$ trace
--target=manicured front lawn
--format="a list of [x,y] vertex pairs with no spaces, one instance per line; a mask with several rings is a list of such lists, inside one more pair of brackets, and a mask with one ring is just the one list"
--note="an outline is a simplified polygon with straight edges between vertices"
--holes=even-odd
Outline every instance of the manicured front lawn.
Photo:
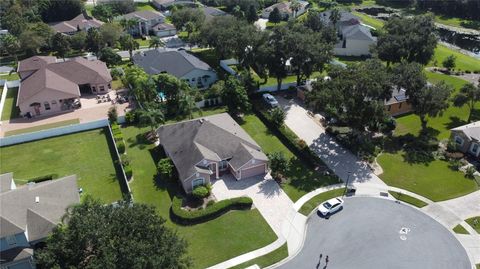
[[122,198],[120,185],[117,179],[116,171],[109,142],[105,133],[105,128],[88,131],[19,144],[0,148],[0,173],[13,172],[16,183],[21,184],[25,184],[27,179],[48,174],[56,174],[60,177],[76,174],[78,186],[82,188],[85,194],[91,195],[95,198],[101,199],[104,203],[110,203]]
[[378,162],[385,172],[379,176],[385,183],[391,186],[402,188],[425,197],[434,201],[440,201],[454,198],[462,196],[472,192],[478,190],[478,186],[474,180],[466,178],[462,172],[454,171],[448,167],[448,163],[440,160],[434,160],[426,165],[422,164],[410,164],[405,161],[401,151],[394,154],[388,153],[384,153],[377,157]]
[[[156,164],[159,155],[154,151],[155,146],[144,141],[143,135],[149,128],[142,129],[132,126],[121,129],[126,141],[128,154],[133,168],[134,178],[130,185],[135,202],[150,204],[156,207],[158,214],[167,220],[166,225],[177,230],[180,236],[186,239],[189,244],[189,254],[194,260],[194,268],[204,268],[253,250],[260,248],[276,240],[276,236],[257,210],[239,211],[232,211],[220,217],[205,223],[189,226],[178,226],[170,220],[170,207],[173,196],[181,190],[178,183],[172,180],[166,181],[157,177]],[[223,110],[218,109],[206,111],[202,115],[212,114]]]
[[134,5],[136,5],[136,9],[139,10],[145,10],[152,11],[156,11],[156,9],[148,2],[149,3],[142,2],[138,2]]
[[449,17],[445,16],[435,15],[435,21],[439,23],[451,26],[458,27],[462,27],[467,28],[480,30],[480,24],[478,21],[466,20],[460,18],[454,17]]
[[[428,122],[427,126],[439,131],[437,138],[440,139],[445,139],[450,137],[450,129],[466,124],[466,120],[468,119],[468,107],[466,106],[459,108],[451,105],[442,115],[434,118],[428,118]],[[397,136],[408,134],[418,135],[421,129],[421,125],[419,117],[414,114],[403,116],[396,119],[397,127],[394,134]],[[442,74],[430,72],[426,72],[428,78],[430,82],[437,83],[442,80],[451,85],[456,89],[452,96],[465,84],[467,83],[466,81],[458,78]]]
[[358,12],[356,11],[352,11],[352,14],[359,17],[361,21],[365,24],[373,27],[377,29],[378,30],[382,28],[384,24],[384,21],[374,18],[363,13]]
[[388,191],[390,195],[392,195],[395,199],[408,203],[417,207],[420,208],[425,206],[428,205],[428,204],[420,200],[406,194],[405,194],[398,192],[392,191]]
[[138,42],[140,47],[148,47],[150,45],[149,40],[141,38],[135,38],[135,42],[136,41]]
[[18,89],[18,87],[14,87],[16,88],[8,88],[7,96],[6,97],[1,118],[2,121],[7,121],[11,119],[15,118],[19,116],[19,111],[16,105]]
[[112,80],[112,89],[116,90],[125,88],[125,87],[120,79],[114,79],[116,80]]
[[442,63],[444,59],[453,54],[456,58],[456,64],[455,68],[456,70],[460,69],[464,71],[469,70],[471,71],[480,70],[480,59],[475,58],[464,54],[449,48],[440,44],[439,44],[435,50],[435,54],[432,60],[427,66],[434,66],[435,59],[437,62],[436,66],[442,67]]
[[65,126],[74,124],[78,124],[80,122],[79,119],[74,119],[70,120],[67,120],[53,123],[49,124],[46,124],[38,126],[27,128],[17,130],[9,131],[5,133],[5,136],[9,136],[39,131],[43,130],[48,129]]
[[0,80],[4,80],[11,81],[18,80],[19,78],[18,73],[11,73],[13,74],[4,75],[0,75]]
[[459,225],[456,225],[453,229],[454,232],[458,234],[469,234],[469,233],[462,225],[458,224]]
[[302,206],[298,212],[306,216],[307,216],[322,203],[332,198],[338,197],[343,195],[344,193],[344,188],[337,188],[339,189],[330,190],[317,195],[313,197]]
[[236,266],[229,269],[243,269],[256,264],[257,265],[261,268],[264,268],[271,265],[276,263],[282,260],[288,256],[288,247],[286,242],[284,245],[268,254],[262,256]]
[[333,177],[323,176],[314,171],[304,164],[301,160],[297,159],[291,151],[273,134],[270,131],[256,115],[250,114],[244,116],[241,125],[245,130],[261,147],[265,154],[276,152],[282,152],[286,158],[291,160],[288,170],[285,174],[287,181],[281,184],[282,188],[294,202],[307,193],[317,188],[333,184],[338,183],[337,179]]
[[465,220],[472,228],[476,230],[476,232],[480,234],[480,216],[476,216],[478,217],[473,217],[466,220]]

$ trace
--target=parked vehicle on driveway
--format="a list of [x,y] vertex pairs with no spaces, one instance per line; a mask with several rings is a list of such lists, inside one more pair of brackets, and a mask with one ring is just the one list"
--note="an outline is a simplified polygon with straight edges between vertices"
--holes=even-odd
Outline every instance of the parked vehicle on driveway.
[[269,107],[273,108],[278,107],[278,102],[275,98],[275,97],[268,93],[264,94],[263,93],[262,97],[264,101]]
[[327,216],[332,214],[340,210],[343,206],[344,201],[340,198],[333,198],[329,200],[328,200],[318,206],[318,212],[324,216]]

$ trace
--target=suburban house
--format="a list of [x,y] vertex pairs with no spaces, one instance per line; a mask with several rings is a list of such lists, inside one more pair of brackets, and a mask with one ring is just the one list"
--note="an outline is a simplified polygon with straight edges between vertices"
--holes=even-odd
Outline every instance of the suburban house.
[[17,98],[16,106],[20,109],[21,115],[29,117],[70,110],[79,105],[79,98],[82,93],[93,94],[100,93],[105,94],[111,90],[111,83],[112,79],[105,63],[98,60],[90,61],[83,58],[79,57],[66,61],[60,61],[56,58],[52,56],[34,56],[19,62],[17,70],[21,80]]
[[289,1],[285,2],[280,2],[272,5],[266,8],[262,11],[261,17],[265,19],[269,18],[271,12],[276,8],[280,11],[281,17],[285,20],[292,17],[296,17],[301,15],[306,12],[309,6],[309,2],[307,1],[298,1],[296,2],[300,5],[299,6],[297,10],[293,10],[291,6],[292,2],[293,1]]
[[205,6],[204,6],[200,8],[203,12],[205,16],[205,20],[208,21],[209,21],[216,17],[227,16],[231,16],[231,15],[219,9],[213,7]]
[[195,1],[191,0],[153,0],[151,3],[158,9],[165,10],[174,5],[195,5]]
[[172,75],[189,83],[193,87],[203,89],[208,87],[217,81],[217,74],[209,65],[196,57],[188,53],[184,50],[176,51],[167,51],[159,49],[153,50],[143,51],[134,55],[133,60],[135,64],[143,68],[145,72],[151,75],[163,73],[167,73]]
[[411,105],[408,101],[408,96],[406,96],[406,90],[402,88],[397,87],[392,91],[392,96],[389,100],[385,100],[385,107],[388,112],[391,116],[397,116],[405,114],[413,111],[413,109]]
[[151,34],[162,37],[167,36],[171,36],[176,34],[176,30],[173,25],[165,22],[165,16],[161,13],[156,11],[146,10],[139,10],[126,14],[118,18],[129,20],[135,20],[137,23],[137,25],[131,28],[129,32],[134,35],[149,35]]
[[76,17],[71,20],[54,23],[50,25],[56,33],[57,32],[62,33],[68,35],[72,35],[79,31],[86,31],[91,28],[99,28],[104,23],[90,16],[83,12]]
[[213,180],[217,179],[226,174],[230,174],[238,180],[266,174],[268,170],[268,158],[261,150],[260,146],[226,113],[215,115],[163,126],[156,130],[162,147],[175,166],[181,183],[186,193],[191,193],[196,186],[208,184]]
[[480,154],[480,121],[471,123],[451,129],[451,139],[456,143],[458,150],[464,153],[467,153],[477,158]]
[[80,199],[75,175],[39,183],[29,183],[24,186],[17,187],[13,179],[13,173],[7,173],[0,176],[0,268],[22,269],[35,268],[33,260],[33,254],[34,250],[48,235],[55,226],[60,222],[62,217],[65,213],[66,208],[73,204],[79,203]]
[[[333,26],[336,28],[339,42],[334,47],[334,55],[351,56],[367,56],[371,55],[370,49],[372,45],[376,44],[377,38],[371,35],[371,28],[362,24],[359,18],[346,11],[340,11],[340,20]],[[320,13],[321,18],[324,23],[328,25],[333,25],[330,19],[331,11],[327,11]]]

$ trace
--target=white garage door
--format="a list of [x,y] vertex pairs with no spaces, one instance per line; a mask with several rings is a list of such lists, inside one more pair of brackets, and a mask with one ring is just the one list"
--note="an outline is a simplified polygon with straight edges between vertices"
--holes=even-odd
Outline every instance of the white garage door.
[[256,166],[245,169],[242,169],[241,174],[242,179],[255,176],[261,175],[265,174],[265,164],[261,164],[261,165]]

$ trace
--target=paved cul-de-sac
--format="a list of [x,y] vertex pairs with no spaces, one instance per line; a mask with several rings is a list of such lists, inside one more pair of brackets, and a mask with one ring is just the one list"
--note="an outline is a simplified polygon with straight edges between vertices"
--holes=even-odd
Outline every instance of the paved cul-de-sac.
[[[321,217],[315,213],[308,220],[307,234],[303,248],[294,258],[277,268],[309,269],[313,268],[330,269],[345,269],[349,268],[364,269],[386,268],[425,269],[468,269],[472,268],[465,250],[452,233],[436,221],[415,208],[389,200],[377,198],[355,197],[357,198],[346,198],[343,210],[326,219]],[[327,265],[326,260],[327,254],[329,260]]]

